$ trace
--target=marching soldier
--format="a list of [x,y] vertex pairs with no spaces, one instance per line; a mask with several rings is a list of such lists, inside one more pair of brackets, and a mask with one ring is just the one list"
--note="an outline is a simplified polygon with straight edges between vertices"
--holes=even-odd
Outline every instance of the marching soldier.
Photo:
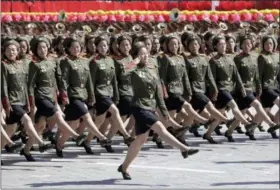
[[[276,125],[269,117],[266,113],[261,104],[258,100],[261,97],[262,89],[259,77],[259,73],[257,63],[257,56],[251,52],[252,44],[253,46],[252,40],[250,36],[243,36],[240,40],[240,48],[243,51],[233,59],[236,65],[247,94],[246,97],[243,98],[240,92],[236,92],[236,101],[239,108],[244,114],[249,107],[254,107],[257,113],[256,115],[258,120],[259,125],[263,120],[270,126],[274,126]],[[234,142],[232,135],[233,130],[238,124],[238,122],[234,122],[229,128],[226,132],[225,135],[228,139],[229,142]],[[246,135],[252,140],[256,140],[253,133],[254,127],[251,127],[251,129],[247,128]]]
[[[262,51],[258,58],[258,64],[260,80],[262,85],[262,94],[260,99],[261,99],[262,104],[265,109],[271,109],[275,103],[280,108],[279,91],[277,90],[279,81],[277,81],[278,76],[279,72],[279,53],[274,52],[276,47],[276,43],[275,39],[271,36],[266,36],[262,37],[262,41],[261,45]],[[272,136],[273,138],[277,138],[277,136],[275,130],[279,128],[279,126],[274,126],[276,127],[271,127],[267,130]],[[275,116],[278,117],[280,116]]]
[[[217,55],[212,58],[209,63],[216,83],[219,91],[217,99],[215,103],[216,108],[223,114],[227,106],[231,108],[236,119],[239,120],[246,125],[250,124],[244,117],[235,102],[232,96],[234,89],[234,83],[237,89],[242,91],[242,97],[246,97],[246,92],[240,77],[237,70],[236,66],[231,55],[226,54],[226,42],[224,36],[216,36],[213,40],[213,46],[217,51]],[[211,136],[211,134],[217,126],[221,121],[216,119],[210,123],[207,131],[202,138],[208,140],[212,145],[217,143]]]
[[[39,143],[39,148],[40,152],[43,152],[52,146],[45,144],[43,140],[39,136],[34,127],[31,118],[26,114],[29,112],[30,108],[28,97],[26,80],[27,74],[26,69],[21,61],[16,59],[18,55],[20,46],[17,41],[13,40],[7,40],[4,44],[4,58],[1,65],[1,92],[2,104],[7,116],[6,120],[7,126],[6,132],[10,138],[17,128],[19,122],[22,122],[26,131],[27,131],[30,137],[36,139]],[[31,160],[31,155],[26,153],[23,148],[20,153],[20,154],[25,156],[28,161],[29,157]]]
[[[81,57],[82,47],[79,41],[73,37],[70,37],[64,40],[64,46],[67,54],[67,58],[62,60],[60,64],[62,76],[61,79],[61,85],[60,93],[62,97],[62,101],[65,106],[65,119],[70,126],[75,130],[79,126],[81,117],[85,123],[86,122],[88,128],[90,132],[98,136],[101,145],[110,144],[110,141],[103,135],[100,132],[94,123],[88,111],[86,104],[88,102],[89,105],[93,105],[95,101],[94,93],[91,82],[91,76],[90,76],[88,59]],[[57,144],[56,149],[57,156],[63,157],[62,149],[66,141],[69,137],[69,134],[63,133],[60,138]],[[84,140],[83,145],[87,152],[88,147]]]
[[149,56],[146,46],[137,46],[135,51],[136,55],[139,59],[138,67],[132,73],[131,78],[134,95],[133,104],[133,115],[136,121],[136,139],[132,143],[128,149],[127,155],[123,163],[119,166],[118,171],[122,173],[123,178],[126,180],[131,180],[131,177],[127,170],[129,166],[136,157],[140,150],[142,146],[146,141],[149,135],[150,128],[151,129],[156,132],[164,141],[177,148],[181,150],[183,158],[186,158],[190,155],[196,154],[199,151],[196,149],[190,149],[186,146],[181,143],[168,132],[164,126],[159,120],[155,113],[157,105],[167,121],[170,117],[164,103],[160,81],[153,75],[147,67]]
[[[98,128],[103,124],[106,118],[107,113],[110,112],[112,119],[117,126],[117,127],[124,136],[125,140],[125,144],[129,145],[134,139],[126,131],[118,109],[116,105],[118,104],[119,100],[119,95],[116,77],[115,70],[115,64],[113,59],[108,56],[109,42],[106,36],[98,36],[95,40],[95,44],[97,48],[98,55],[93,59],[89,66],[90,70],[91,78],[96,100],[95,107],[96,113],[96,117],[95,122]],[[87,144],[95,137],[91,134],[89,134],[86,141]]]
[[214,79],[212,73],[210,66],[208,63],[208,57],[200,54],[199,53],[200,46],[201,42],[198,36],[193,35],[189,37],[186,43],[186,47],[188,51],[192,54],[186,58],[185,56],[187,73],[189,77],[191,88],[193,93],[192,98],[190,102],[195,110],[197,110],[199,113],[204,112],[209,113],[212,118],[220,120],[227,123],[227,118],[216,109],[213,104],[210,100],[206,95],[206,84],[209,83],[209,89],[211,94],[211,98],[213,101],[217,101],[218,90]]
[[[49,43],[47,39],[43,37],[34,38],[35,41],[32,47],[34,58],[30,64],[29,69],[28,82],[27,89],[28,87],[29,100],[31,111],[33,111],[36,105],[37,110],[35,116],[35,127],[39,135],[42,133],[45,127],[46,123],[46,119],[53,120],[54,123],[57,123],[61,131],[65,133],[69,133],[77,138],[77,144],[80,145],[85,138],[84,136],[80,136],[63,120],[62,113],[58,110],[57,97],[57,87],[56,76],[59,69],[55,61],[48,56]],[[24,153],[30,156],[26,157],[28,161],[35,161],[33,157],[30,155],[30,151],[35,139],[29,138],[25,147]]]
[[208,122],[206,121],[208,120],[202,117],[194,110],[189,102],[186,102],[191,100],[192,94],[191,86],[190,85],[185,63],[183,56],[179,55],[179,39],[174,36],[170,36],[166,42],[167,47],[167,51],[165,55],[160,64],[160,71],[159,73],[164,87],[162,88],[166,89],[167,95],[165,102],[168,110],[173,112],[171,114],[173,118],[176,112],[182,112],[185,120],[189,119],[192,120],[196,120],[202,123]]

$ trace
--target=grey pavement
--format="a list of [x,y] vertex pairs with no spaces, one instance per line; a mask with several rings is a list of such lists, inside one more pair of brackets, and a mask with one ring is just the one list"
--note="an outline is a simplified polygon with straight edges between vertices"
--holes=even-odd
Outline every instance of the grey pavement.
[[[257,128],[256,133],[257,141],[250,141],[245,135],[233,133],[237,142],[233,143],[228,143],[224,137],[213,136],[223,144],[215,145],[209,144],[201,138],[195,138],[191,134],[187,134],[187,141],[195,147],[201,150],[199,153],[184,160],[179,151],[166,145],[164,149],[157,149],[155,144],[150,141],[145,144],[142,150],[137,158],[129,169],[132,178],[131,182],[123,180],[121,174],[117,172],[117,168],[121,163],[125,157],[127,148],[121,141],[121,137],[116,137],[115,153],[108,153],[93,141],[92,144],[95,155],[87,155],[82,147],[76,147],[73,142],[67,142],[64,152],[64,159],[57,158],[54,150],[50,150],[42,154],[34,151],[35,158],[39,161],[33,162],[26,162],[24,157],[17,154],[2,154],[2,159],[5,165],[2,168],[2,189],[14,188],[12,189],[28,188],[41,189],[39,188],[72,189],[85,189],[116,188],[120,189],[131,188],[226,188],[258,188],[265,189],[270,188],[279,189],[279,140],[271,139],[270,135],[266,132],[259,132]],[[204,129],[200,128],[202,134]],[[225,127],[221,130],[226,131]]]

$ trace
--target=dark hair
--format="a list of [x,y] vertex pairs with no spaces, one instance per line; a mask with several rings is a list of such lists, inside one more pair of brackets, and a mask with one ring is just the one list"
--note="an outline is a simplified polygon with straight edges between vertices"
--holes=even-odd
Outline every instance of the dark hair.
[[273,50],[275,50],[277,45],[277,43],[274,37],[270,35],[267,35],[263,37],[262,40],[261,44],[262,50],[263,51],[265,51],[264,46],[265,42],[270,39],[273,41]]
[[122,41],[127,40],[128,40],[130,44],[132,44],[132,40],[131,37],[130,37],[126,35],[121,35],[123,36],[119,36],[117,40],[117,44],[120,45]]
[[[7,40],[7,38],[4,43],[3,41],[3,52],[6,52],[5,51],[7,47],[11,45],[15,45],[18,51],[19,51],[20,46],[18,42],[12,39]],[[5,53],[2,54],[5,55],[2,57],[7,58],[5,54]]]
[[29,54],[30,53],[30,49],[29,40],[23,37],[18,37],[16,40],[18,43],[25,42],[27,46],[27,52],[25,53]]
[[215,34],[213,32],[209,31],[204,35],[203,39],[204,37],[204,41],[208,41],[211,37],[215,36]]
[[188,48],[185,46],[185,41],[191,36],[195,34],[192,32],[184,32],[181,36],[181,41],[183,45],[184,48]]
[[151,40],[149,41],[153,42],[153,38],[149,35],[142,35],[144,36],[140,36],[139,41],[145,42],[147,40]]
[[176,53],[179,53],[181,48],[180,47],[181,43],[180,45],[180,41],[178,37],[173,35],[169,36],[166,40],[166,50],[167,52],[165,53],[170,53],[168,46],[170,41],[173,39],[176,39],[178,41],[179,49],[178,47],[178,52]]
[[87,55],[89,52],[90,54],[88,47],[89,40],[90,42],[93,38],[94,42],[92,43],[95,43],[95,40],[96,36],[91,35],[87,35],[85,38],[85,46]]
[[43,37],[39,37],[37,38],[33,38],[30,43],[31,45],[31,50],[34,56],[38,57],[37,49],[38,49],[39,44],[43,42],[44,43],[45,43],[48,48],[48,52],[49,54],[50,43],[49,45],[49,40],[47,38]]
[[54,39],[53,44],[55,52],[59,53],[58,45],[65,40],[65,37],[61,35],[59,36],[58,37]]
[[212,42],[214,50],[216,51],[217,49],[216,48],[217,43],[218,44],[220,40],[225,40],[225,37],[223,36],[215,36]]
[[71,54],[69,51],[69,49],[72,45],[74,42],[78,42],[82,50],[83,47],[81,42],[77,39],[73,37],[69,37],[65,39],[63,43],[63,47],[65,48],[65,52],[69,55]]
[[145,44],[142,42],[138,42],[135,44],[134,45],[132,48],[132,53],[131,54],[133,58],[136,58],[140,49],[142,48],[146,48]]
[[233,36],[229,34],[225,36],[226,42],[230,40],[231,39],[235,40],[233,41],[236,42],[236,38]]
[[194,41],[197,41],[201,47],[201,41],[200,37],[196,35],[191,35],[193,36],[189,36],[186,40],[187,40],[187,44],[185,45],[187,45],[186,49],[189,51],[190,51],[189,48],[190,43]]
[[239,45],[241,50],[242,48],[243,43],[247,40],[250,40],[253,47],[253,40],[251,35],[246,35],[244,36],[240,36],[239,39]]
[[109,46],[109,52],[115,54],[114,50],[113,49],[113,45],[116,41],[118,45],[118,42],[117,41],[119,36],[118,35],[114,35],[112,36],[111,37],[108,44]]
[[104,36],[100,36],[96,37],[94,42],[96,47],[97,47],[100,42],[102,41],[106,41],[108,45],[110,44],[109,41],[108,37],[103,35]]

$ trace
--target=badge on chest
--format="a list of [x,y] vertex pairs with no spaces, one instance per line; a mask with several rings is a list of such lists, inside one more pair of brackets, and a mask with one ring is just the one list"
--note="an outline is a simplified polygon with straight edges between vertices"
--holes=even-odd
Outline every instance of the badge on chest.
[[106,68],[106,67],[105,63],[101,63],[100,66],[100,70],[105,70]]
[[46,72],[47,71],[45,66],[42,66],[40,69],[41,72]]
[[137,74],[142,78],[146,78],[146,73],[142,71],[141,71]]

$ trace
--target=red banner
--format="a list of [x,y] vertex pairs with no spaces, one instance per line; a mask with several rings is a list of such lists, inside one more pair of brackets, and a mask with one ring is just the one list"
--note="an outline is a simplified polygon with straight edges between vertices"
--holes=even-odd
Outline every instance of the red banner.
[[[161,11],[166,10],[170,10],[174,8],[178,8],[180,10],[211,10],[211,1],[191,1],[187,2],[179,1],[175,1],[170,2],[164,1],[144,1],[124,2],[108,1],[110,2],[102,1],[51,1],[47,0],[45,1],[25,2],[15,1],[14,0],[12,4],[10,1],[1,1],[1,12],[58,12],[61,10],[68,12],[86,12],[90,10],[101,10],[105,11],[116,10],[157,10]],[[231,10],[256,9],[279,8],[279,1],[263,1],[260,0],[256,1],[220,1],[220,5],[216,7],[216,10]]]

